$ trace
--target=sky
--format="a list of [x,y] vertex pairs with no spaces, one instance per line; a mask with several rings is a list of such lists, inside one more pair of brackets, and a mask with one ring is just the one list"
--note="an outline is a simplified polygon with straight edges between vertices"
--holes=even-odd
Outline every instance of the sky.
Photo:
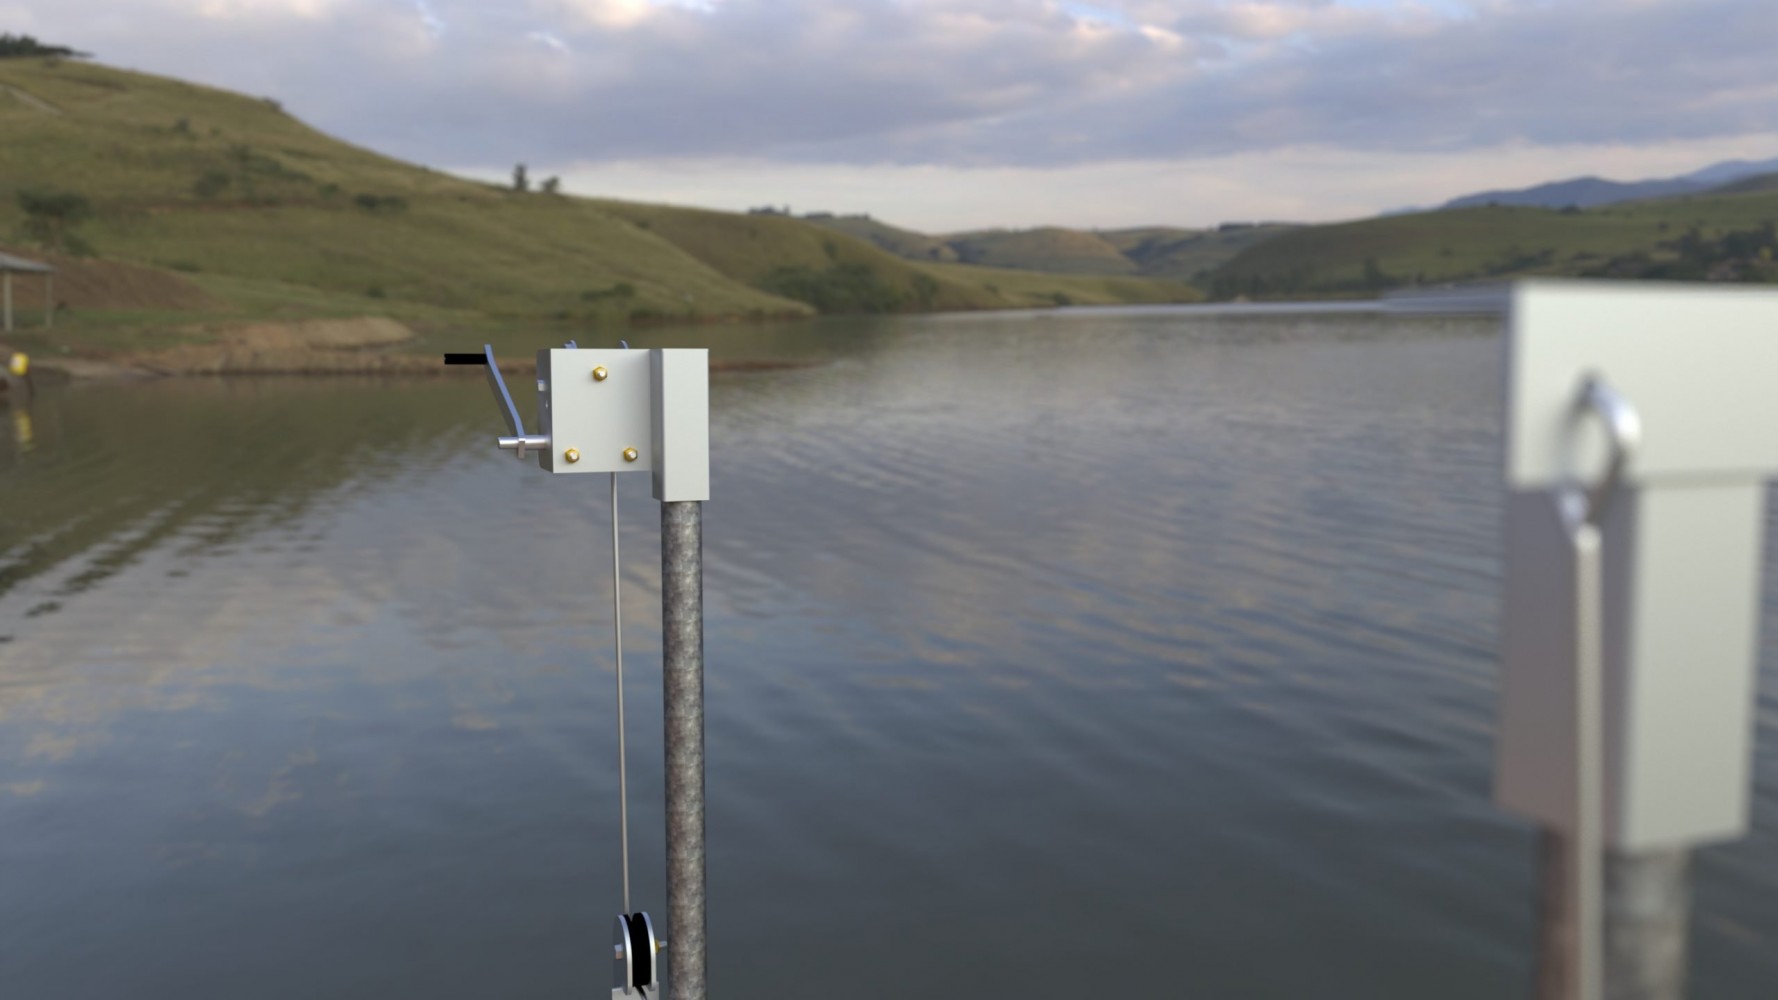
[[994,226],[1210,225],[1226,221],[1327,221],[1440,202],[1465,193],[1593,174],[1624,180],[1674,175],[1725,159],[1778,157],[1778,0],[796,0],[0,0],[0,28],[89,51],[103,62],[273,97],[306,122],[362,146],[467,176],[501,180],[521,161],[535,178],[558,175],[566,192],[737,209],[763,205],[858,214],[935,233]]

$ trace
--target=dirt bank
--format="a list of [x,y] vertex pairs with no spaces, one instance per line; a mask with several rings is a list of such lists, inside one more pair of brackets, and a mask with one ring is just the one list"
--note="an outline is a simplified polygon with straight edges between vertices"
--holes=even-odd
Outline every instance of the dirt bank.
[[[112,360],[121,365],[161,375],[256,373],[268,374],[369,373],[411,370],[430,360],[419,356],[386,353],[380,350],[413,339],[414,333],[400,322],[384,317],[355,318],[257,323],[208,331],[215,339],[212,343],[182,345],[158,350],[128,353]],[[56,365],[55,359],[45,359],[45,365]]]
[[[382,316],[275,323],[258,323],[206,331],[216,342],[102,356],[38,356],[32,360],[36,371],[54,378],[85,379],[205,375],[474,375],[480,368],[443,365],[439,354],[397,353],[387,349],[413,339],[414,332],[399,322]],[[758,371],[802,367],[803,363],[766,360],[721,360],[711,362],[712,371]],[[501,371],[516,373],[535,372],[534,358],[500,358]]]

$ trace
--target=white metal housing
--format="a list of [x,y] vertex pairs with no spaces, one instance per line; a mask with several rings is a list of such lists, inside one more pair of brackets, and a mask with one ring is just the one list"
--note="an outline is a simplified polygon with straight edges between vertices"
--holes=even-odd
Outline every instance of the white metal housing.
[[549,446],[539,450],[539,465],[548,472],[565,473],[648,471],[653,474],[654,497],[662,501],[701,501],[709,498],[708,399],[708,351],[703,349],[662,349],[640,350],[561,348],[537,352],[540,433],[549,439]]
[[1507,498],[1503,658],[1496,793],[1501,806],[1562,831],[1571,825],[1574,782],[1573,735],[1574,566],[1552,491],[1574,473],[1588,479],[1602,460],[1601,440],[1590,426],[1580,448],[1565,448],[1577,388],[1587,376],[1600,376],[1641,416],[1643,440],[1626,467],[1625,487],[1603,525],[1605,642],[1605,834],[1608,845],[1634,850],[1734,837],[1746,831],[1762,543],[1763,479],[1778,473],[1778,293],[1735,289],[1538,281],[1514,287],[1507,340]]

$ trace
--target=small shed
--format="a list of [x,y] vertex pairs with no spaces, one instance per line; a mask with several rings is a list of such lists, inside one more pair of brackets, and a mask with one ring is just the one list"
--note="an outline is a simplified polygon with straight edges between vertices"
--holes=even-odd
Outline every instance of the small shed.
[[10,332],[14,327],[12,284],[13,274],[28,274],[41,275],[44,281],[45,327],[52,325],[54,310],[53,287],[54,267],[11,255],[0,253],[0,331]]

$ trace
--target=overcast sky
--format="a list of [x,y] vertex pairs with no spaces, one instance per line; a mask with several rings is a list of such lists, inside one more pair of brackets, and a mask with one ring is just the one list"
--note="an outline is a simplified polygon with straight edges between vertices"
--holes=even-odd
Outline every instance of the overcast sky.
[[995,225],[1212,224],[1223,220],[1347,218],[1486,189],[1592,173],[1624,179],[1682,173],[1720,159],[1778,157],[1778,0],[822,0],[0,0],[0,27],[91,51],[105,62],[274,97],[301,118],[333,134],[396,156],[474,176],[502,177],[520,160],[537,176],[560,174],[568,191],[734,208],[765,204],[861,213],[932,232]]

